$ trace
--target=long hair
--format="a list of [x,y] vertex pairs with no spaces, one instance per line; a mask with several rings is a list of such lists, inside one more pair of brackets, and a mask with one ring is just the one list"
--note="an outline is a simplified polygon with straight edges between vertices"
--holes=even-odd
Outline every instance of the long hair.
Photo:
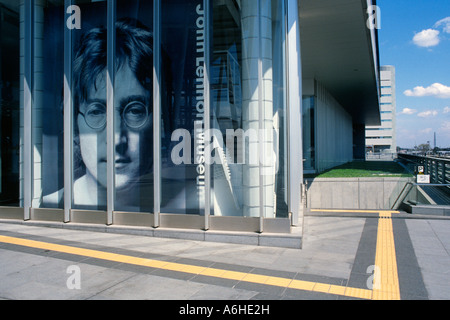
[[[115,70],[119,70],[126,62],[143,88],[147,90],[150,96],[152,95],[153,81],[153,35],[151,31],[136,19],[127,18],[117,21],[115,27],[116,31]],[[73,88],[74,118],[78,116],[80,105],[87,101],[89,92],[92,88],[97,89],[97,82],[101,74],[106,74],[107,64],[107,32],[106,28],[100,27],[91,30],[82,36],[77,50],[73,64]],[[74,120],[74,177],[75,179],[83,175],[85,171],[85,166],[81,156],[78,127]]]

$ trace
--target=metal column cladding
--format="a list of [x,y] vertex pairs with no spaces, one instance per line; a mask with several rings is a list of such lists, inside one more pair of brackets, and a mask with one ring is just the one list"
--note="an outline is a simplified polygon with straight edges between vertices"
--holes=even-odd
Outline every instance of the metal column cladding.
[[107,118],[106,126],[107,144],[107,224],[109,225],[113,224],[113,214],[115,202],[115,161],[115,119],[114,115],[116,106],[115,105],[114,96],[116,63],[115,59],[116,49],[116,34],[115,30],[116,18],[116,0],[109,0],[107,3],[107,68],[106,72]]
[[[211,125],[210,121],[211,117],[210,88],[210,62],[211,56],[210,47],[211,49],[209,27],[212,22],[210,0],[203,0],[204,14],[204,48],[205,46],[204,59],[205,63],[204,64],[204,101],[205,105],[204,112],[204,129],[210,129]],[[211,167],[209,164],[205,164],[205,183],[204,206],[204,214],[205,218],[204,223],[204,230],[208,230],[210,227],[211,201]]]
[[[72,90],[72,31],[68,28],[64,28],[64,98],[64,104],[63,109],[64,117],[63,121],[64,135],[63,139],[64,141],[64,222],[70,222],[70,212],[72,208],[72,192],[73,170],[73,101],[71,92]],[[72,0],[64,0],[64,7],[69,8],[72,4]]]
[[153,72],[153,133],[154,137],[153,152],[154,165],[153,169],[154,177],[154,212],[153,227],[158,228],[160,225],[161,199],[161,157],[160,153],[161,147],[161,73],[161,33],[160,29],[161,19],[161,0],[154,0],[154,17],[153,21],[154,45]]
[[298,0],[287,0],[287,51],[288,93],[289,105],[288,109],[289,129],[288,128],[289,142],[288,154],[289,162],[288,168],[289,176],[289,212],[291,213],[292,224],[297,225],[302,217],[301,188],[303,181],[303,166],[302,127],[301,123],[302,109],[302,73],[300,43],[300,38],[298,4]]
[[22,186],[23,194],[22,203],[24,210],[24,220],[30,220],[30,210],[32,206],[33,190],[33,160],[32,129],[32,111],[33,99],[32,95],[33,87],[33,65],[32,61],[33,45],[33,13],[34,1],[25,1],[23,5],[24,7],[24,50],[25,54],[24,65],[24,75],[23,82],[24,88],[23,125],[23,142],[22,151],[23,157],[22,166],[23,182]]

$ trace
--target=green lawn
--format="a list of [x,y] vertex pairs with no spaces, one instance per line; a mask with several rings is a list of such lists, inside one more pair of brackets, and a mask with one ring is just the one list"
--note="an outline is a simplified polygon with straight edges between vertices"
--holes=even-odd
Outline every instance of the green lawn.
[[343,178],[366,177],[411,177],[412,175],[396,162],[388,161],[353,161],[327,170],[316,176],[320,178],[338,178],[345,177]]

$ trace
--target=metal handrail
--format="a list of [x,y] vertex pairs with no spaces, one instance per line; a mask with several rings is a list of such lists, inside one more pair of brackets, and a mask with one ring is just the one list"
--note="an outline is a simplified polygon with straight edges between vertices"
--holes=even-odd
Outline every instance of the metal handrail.
[[[405,197],[410,191],[412,187],[413,183],[411,182],[407,182],[404,186],[401,191],[398,195],[396,199],[393,203],[391,207],[391,210],[394,210],[398,205],[400,198],[403,202],[403,200]],[[404,193],[405,189],[409,186],[411,186],[411,187],[407,192],[405,196]]]
[[420,186],[440,186],[438,187],[443,186],[448,186],[446,187],[450,186],[450,184],[441,184],[425,183],[413,183],[413,185]]
[[424,173],[430,175],[431,182],[440,185],[446,186],[450,185],[450,159],[440,158],[429,156],[422,156],[407,154],[398,154],[398,159],[408,161],[412,163],[417,166],[424,166]]

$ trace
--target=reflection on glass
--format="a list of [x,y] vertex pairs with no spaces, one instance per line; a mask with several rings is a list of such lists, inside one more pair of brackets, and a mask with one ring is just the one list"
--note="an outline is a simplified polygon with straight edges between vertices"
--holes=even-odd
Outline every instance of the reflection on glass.
[[212,172],[214,193],[214,216],[231,216],[260,217],[262,212],[264,218],[287,217],[287,210],[286,119],[286,104],[284,47],[285,33],[285,14],[284,1],[270,0],[255,1],[249,0],[236,1],[213,1],[213,30],[211,84],[211,126],[221,133],[215,136],[219,139],[214,155],[217,160],[212,166]]
[[19,1],[10,1],[0,0],[0,86],[1,90],[0,101],[0,206],[20,206],[20,167],[19,163],[20,149],[20,114],[21,110],[20,103],[20,83],[23,78],[20,67],[20,14]]
[[[215,151],[218,156],[218,161],[212,165],[212,184],[214,193],[213,214],[217,216],[242,216],[244,208],[243,185],[243,176],[244,160],[242,135],[237,134],[238,130],[243,130],[242,71],[243,58],[242,53],[243,31],[241,27],[243,20],[240,5],[236,2],[230,2],[213,1],[213,30],[211,76],[211,127],[220,131],[217,139],[220,141]],[[227,137],[227,131],[235,133]]]
[[[203,214],[205,187],[205,170],[203,154],[204,150],[204,113],[205,109],[204,98],[205,32],[206,25],[205,14],[202,0],[166,0],[161,2],[161,30],[162,62],[161,109],[161,167],[161,212],[166,213],[195,214]],[[199,149],[195,149],[194,144],[197,140]]]

